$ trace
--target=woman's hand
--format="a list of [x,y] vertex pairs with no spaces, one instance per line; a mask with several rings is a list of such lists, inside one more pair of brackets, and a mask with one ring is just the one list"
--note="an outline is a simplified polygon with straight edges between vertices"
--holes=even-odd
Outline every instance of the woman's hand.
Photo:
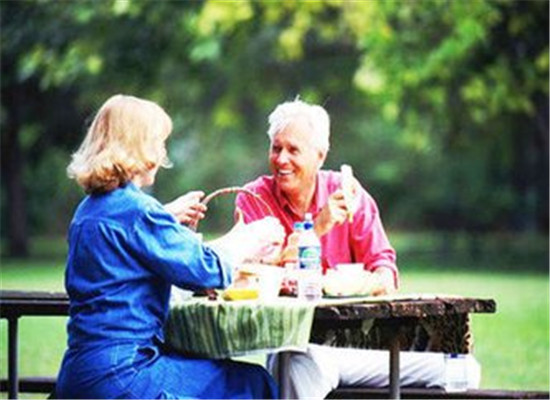
[[204,218],[207,207],[199,201],[204,197],[205,193],[201,191],[191,191],[169,203],[164,205],[165,209],[175,217],[180,223],[190,225],[196,225],[198,221]]
[[[235,263],[240,264],[244,262],[257,262],[273,264],[278,263],[285,236],[285,232],[283,227],[277,219],[273,217],[269,217],[246,224],[242,221],[242,217],[239,217],[237,222],[231,230],[223,236],[209,243],[210,246],[223,252],[229,255]],[[236,213],[240,216],[239,212]]]
[[281,252],[285,237],[285,232],[283,227],[277,219],[273,217],[268,217],[246,224],[239,222],[235,225],[234,230],[242,239],[235,243],[235,246],[241,250],[245,261],[269,264],[277,264],[280,262]]

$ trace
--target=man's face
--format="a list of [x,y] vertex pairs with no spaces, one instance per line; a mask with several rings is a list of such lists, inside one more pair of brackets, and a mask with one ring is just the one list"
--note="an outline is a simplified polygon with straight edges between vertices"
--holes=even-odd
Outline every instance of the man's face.
[[275,135],[270,147],[269,156],[269,160],[270,168],[277,184],[283,193],[291,198],[304,190],[312,188],[315,183],[315,177],[323,162],[325,157],[324,153],[316,148],[312,140],[309,132],[311,129],[308,123],[302,119],[298,119],[288,125],[282,130]]

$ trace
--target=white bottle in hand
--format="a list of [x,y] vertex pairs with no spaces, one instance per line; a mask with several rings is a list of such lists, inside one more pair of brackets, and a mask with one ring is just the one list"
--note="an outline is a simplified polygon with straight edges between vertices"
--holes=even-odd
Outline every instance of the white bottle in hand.
[[298,256],[299,260],[298,283],[298,297],[303,300],[316,301],[322,299],[322,291],[323,287],[322,282],[321,253],[321,244],[313,228],[313,222],[311,213],[306,213],[303,227],[303,231],[300,235],[298,243]]

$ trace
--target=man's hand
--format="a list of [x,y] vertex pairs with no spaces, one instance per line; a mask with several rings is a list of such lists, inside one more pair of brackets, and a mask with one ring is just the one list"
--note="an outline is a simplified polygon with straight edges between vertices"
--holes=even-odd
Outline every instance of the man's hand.
[[206,195],[201,191],[191,191],[169,203],[164,205],[164,208],[176,218],[181,224],[196,225],[198,221],[204,218],[207,207],[199,201]]
[[373,273],[374,276],[376,276],[376,283],[374,288],[371,293],[373,296],[384,295],[393,293],[397,290],[395,286],[395,281],[393,272],[390,268],[384,267],[378,267]]
[[327,202],[315,219],[315,231],[319,238],[320,237],[327,233],[336,225],[338,225],[348,220],[353,221],[349,214],[353,215],[356,211],[358,198],[357,195],[361,187],[359,183],[355,177],[351,177],[346,189],[347,193],[345,196],[344,189],[338,189],[330,195]]
[[348,210],[342,189],[340,189],[330,195],[327,202],[317,216],[314,222],[314,227],[316,234],[320,237],[327,233],[336,225],[343,223],[348,218]]

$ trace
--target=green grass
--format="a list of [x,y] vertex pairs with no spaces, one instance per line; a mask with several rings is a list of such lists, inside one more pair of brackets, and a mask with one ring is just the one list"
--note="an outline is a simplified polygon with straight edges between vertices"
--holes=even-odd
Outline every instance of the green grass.
[[[484,258],[477,261],[472,259],[468,248],[456,240],[450,257],[442,257],[437,251],[437,235],[396,236],[395,245],[398,251],[402,285],[401,292],[412,292],[447,293],[492,298],[497,301],[497,312],[493,314],[478,314],[473,316],[473,330],[475,342],[475,354],[483,369],[482,387],[521,390],[549,390],[549,317],[548,240],[537,238],[535,242],[525,241],[531,248],[528,254],[517,254],[499,240],[491,239],[485,247],[495,246],[484,253]],[[20,374],[25,375],[56,375],[66,343],[65,317],[25,317],[20,320]],[[43,240],[34,246],[33,253],[39,257],[24,261],[3,258],[1,266],[1,289],[48,290],[63,290],[64,259],[58,255],[66,248],[58,241],[47,242]],[[6,376],[7,356],[7,322],[0,319],[0,375]],[[524,264],[533,259],[537,266]],[[540,267],[546,263],[546,270]]]
[[402,292],[414,292],[449,293],[496,299],[497,310],[496,314],[473,314],[472,327],[474,334],[474,353],[482,366],[482,387],[487,388],[534,390],[549,390],[549,294],[548,275],[493,272],[429,271],[425,272],[402,272]]

